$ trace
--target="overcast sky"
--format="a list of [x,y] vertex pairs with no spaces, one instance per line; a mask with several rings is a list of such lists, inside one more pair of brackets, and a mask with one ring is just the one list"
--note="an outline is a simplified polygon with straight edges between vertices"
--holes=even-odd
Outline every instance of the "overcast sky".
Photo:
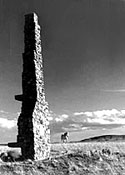
[[[125,133],[124,123],[125,125],[125,61],[125,1],[115,0],[30,0],[15,0],[11,1],[5,0],[0,0],[0,129],[2,137],[0,136],[1,142],[13,141],[16,137],[17,133],[16,128],[16,121],[22,104],[14,100],[14,95],[21,94],[22,88],[21,82],[22,64],[22,54],[24,50],[24,32],[24,15],[35,11],[39,17],[39,23],[42,29],[42,41],[44,64],[45,85],[46,99],[52,112],[50,119],[52,140],[59,140],[60,133],[69,130],[71,135],[70,139],[74,138],[81,139],[94,135],[114,133],[116,134]],[[12,133],[10,137],[8,133]]]

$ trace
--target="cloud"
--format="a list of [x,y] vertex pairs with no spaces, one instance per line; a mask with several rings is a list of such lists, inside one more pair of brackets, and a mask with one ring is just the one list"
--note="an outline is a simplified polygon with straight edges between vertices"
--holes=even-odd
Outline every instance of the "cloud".
[[64,120],[60,118],[55,118],[55,121],[58,122],[62,122]]
[[92,115],[93,117],[92,112],[85,112],[82,114],[84,114],[89,117],[92,117]]
[[15,127],[16,125],[17,127],[17,122],[18,112],[13,113],[2,110],[0,110],[0,126],[1,128],[10,129]]
[[80,126],[80,124],[75,123],[73,124],[68,125],[75,128],[79,128]]
[[61,118],[65,119],[69,117],[67,114],[63,114],[62,113]]
[[125,92],[125,89],[114,89],[116,90],[110,89],[106,89],[108,90],[103,90],[101,91],[108,92],[113,92],[116,93],[114,92],[118,93],[116,92],[121,93]]
[[16,119],[12,120],[8,120],[7,118],[0,118],[0,127],[10,129],[16,126],[17,124],[17,123]]
[[80,129],[85,130],[92,129],[89,127],[83,127]]
[[[106,110],[108,109],[105,110],[85,111],[77,111],[71,114],[63,114],[61,115],[53,114],[53,120],[50,121],[51,138],[54,140],[55,138],[58,142],[59,141],[61,133],[66,132],[70,132],[70,137],[73,141],[76,137],[77,140],[80,140],[79,136],[82,139],[87,137],[96,136],[94,135],[113,134],[124,133],[125,129],[125,110],[110,109]],[[80,135],[81,132],[81,137]]]
[[[80,128],[84,126],[82,126],[83,124],[85,125],[90,124],[107,125],[125,125],[125,110],[122,110],[113,109],[109,110],[101,110],[93,111],[79,112],[75,112],[71,115],[66,114],[58,115],[54,113],[51,113],[51,115],[49,117],[50,122],[58,123],[59,122],[64,122],[68,121],[71,125],[68,127],[72,127],[71,126],[76,128],[76,126],[79,126]],[[78,124],[78,123],[82,123],[81,124],[81,127]]]
[[7,114],[10,112],[3,111],[5,110],[0,110],[0,113]]
[[68,118],[70,116],[66,114],[61,114],[63,115],[58,115],[55,119],[56,122],[62,122]]
[[72,131],[70,132],[77,131],[86,130],[90,128],[88,127],[83,127],[83,124],[77,123],[72,123],[74,124],[70,124],[65,127],[63,125],[62,129],[65,131]]
[[83,115],[85,113],[83,112],[75,112],[74,115],[78,116],[79,115]]
[[15,113],[4,111],[5,110],[0,110],[0,118],[4,118],[12,120],[15,118],[19,118],[18,117],[20,114],[20,112],[13,112]]
[[109,110],[104,110],[88,111],[82,112],[84,111],[74,112],[74,113],[69,115],[67,114],[58,115],[53,113],[53,114],[52,118],[50,122],[51,128],[51,133],[58,133],[66,131],[74,132],[81,131],[92,131],[105,128],[105,130],[110,129],[116,128],[125,125],[125,110],[122,110],[113,109]]
[[53,119],[53,117],[49,116],[48,119],[50,121],[54,120]]
[[[89,123],[97,123],[101,125],[101,124],[105,125],[104,124],[106,125],[111,124],[125,125],[125,110],[122,110],[113,109],[109,110],[100,110],[89,112],[79,112],[82,114],[78,116],[83,117],[84,122]],[[75,111],[74,115],[76,116],[77,113]]]

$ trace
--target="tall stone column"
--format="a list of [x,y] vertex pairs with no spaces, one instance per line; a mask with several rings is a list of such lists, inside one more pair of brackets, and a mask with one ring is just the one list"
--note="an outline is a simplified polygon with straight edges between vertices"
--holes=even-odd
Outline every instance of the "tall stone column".
[[48,158],[50,153],[50,134],[48,117],[49,113],[48,104],[45,99],[44,79],[43,72],[43,63],[42,52],[40,34],[40,26],[38,23],[38,18],[36,14],[32,13],[33,14],[29,14],[25,15],[24,39],[25,46],[23,56],[23,62],[22,85],[22,90],[23,94],[21,95],[16,95],[15,98],[17,100],[22,101],[22,106],[21,113],[18,119],[18,131],[17,142],[21,147],[23,157],[27,159],[40,160]]

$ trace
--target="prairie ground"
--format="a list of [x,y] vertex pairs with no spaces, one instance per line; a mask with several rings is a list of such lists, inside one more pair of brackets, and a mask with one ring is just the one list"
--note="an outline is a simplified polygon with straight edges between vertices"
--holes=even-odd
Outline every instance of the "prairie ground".
[[118,152],[122,154],[125,154],[125,142],[87,142],[89,143],[85,142],[80,142],[82,143],[68,143],[60,144],[62,143],[56,144],[52,144],[51,147],[51,156],[65,154],[80,152],[87,153],[91,151],[96,151],[94,150],[101,151],[103,149],[110,149],[112,153],[113,152]]
[[[51,150],[50,159],[42,161],[35,161],[27,160],[28,161],[3,162],[1,159],[0,166],[0,174],[3,175],[57,175],[125,175],[125,142],[106,142],[98,143],[90,142],[88,143],[78,143],[56,144],[52,144],[51,146]],[[3,151],[6,151],[8,149],[3,148]],[[20,152],[19,148],[18,150],[15,150]]]

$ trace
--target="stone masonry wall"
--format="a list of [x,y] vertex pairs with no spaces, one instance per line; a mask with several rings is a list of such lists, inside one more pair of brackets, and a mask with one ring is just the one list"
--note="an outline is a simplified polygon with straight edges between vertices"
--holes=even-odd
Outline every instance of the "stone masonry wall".
[[48,117],[49,113],[48,104],[45,99],[44,79],[43,72],[43,65],[42,52],[40,34],[40,27],[38,23],[38,19],[37,14],[33,13],[31,14],[25,15],[25,25],[24,32],[25,34],[24,38],[25,46],[23,56],[23,63],[22,84],[23,94],[20,98],[22,102],[22,106],[21,113],[18,120],[18,131],[17,142],[21,145],[22,153],[24,157],[24,158],[28,158],[36,160],[39,160],[48,158],[50,153],[50,134]]

